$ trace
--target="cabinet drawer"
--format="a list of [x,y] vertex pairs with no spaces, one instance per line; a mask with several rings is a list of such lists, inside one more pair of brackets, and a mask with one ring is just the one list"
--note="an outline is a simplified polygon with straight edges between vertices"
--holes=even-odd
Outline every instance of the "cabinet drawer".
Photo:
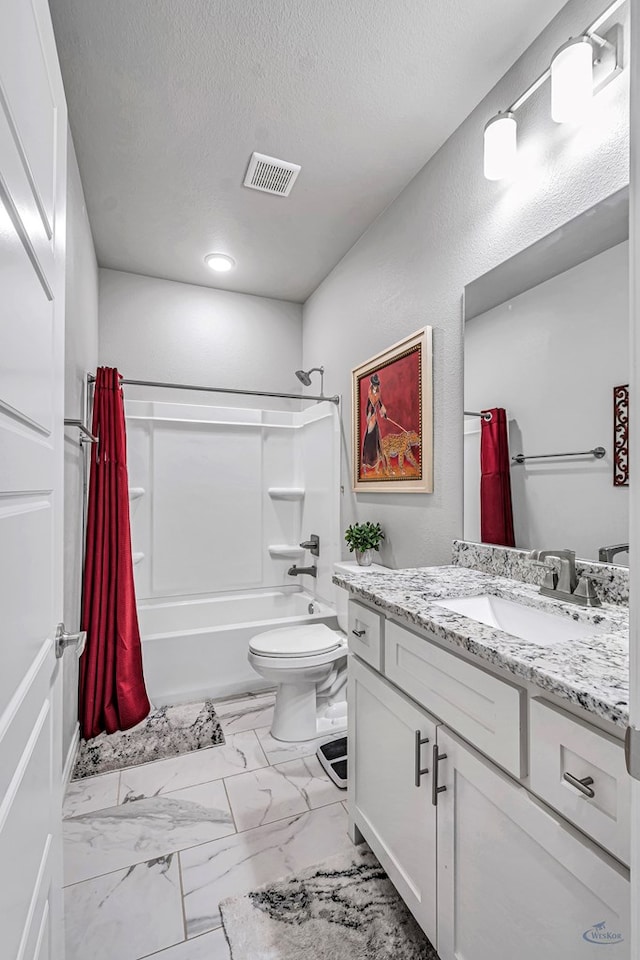
[[[594,728],[537,697],[530,702],[530,788],[585,833],[628,866],[630,853],[630,782],[625,765],[623,744],[607,734]],[[594,796],[587,795],[569,781],[591,779],[593,783],[586,782],[586,787]]]
[[350,650],[378,671],[382,671],[382,647],[384,628],[384,617],[354,600],[349,600],[348,617],[348,641]]
[[525,774],[524,726],[525,691],[448,652],[430,641],[388,621],[386,625],[385,644],[385,675],[420,704],[505,769],[519,778]]

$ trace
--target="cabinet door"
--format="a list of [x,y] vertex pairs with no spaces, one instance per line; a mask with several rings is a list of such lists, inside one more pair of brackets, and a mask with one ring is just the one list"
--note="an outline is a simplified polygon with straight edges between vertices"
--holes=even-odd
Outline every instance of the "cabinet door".
[[516,783],[493,768],[444,728],[438,727],[438,745],[442,758],[438,765],[439,784],[447,789],[438,795],[438,952],[442,960],[496,960],[496,956],[532,960],[579,960],[593,958],[594,945],[607,944],[607,958],[622,960],[629,957],[629,873],[610,857],[555,816]]
[[[436,732],[435,722],[426,714],[379,675],[351,655],[349,665],[349,798],[350,815],[425,933],[436,944],[436,810],[431,799],[431,761]],[[426,767],[430,771],[420,774]]]

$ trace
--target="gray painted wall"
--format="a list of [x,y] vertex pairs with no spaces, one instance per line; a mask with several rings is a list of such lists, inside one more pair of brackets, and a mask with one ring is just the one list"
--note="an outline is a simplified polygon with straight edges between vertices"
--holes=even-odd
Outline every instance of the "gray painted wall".
[[[628,183],[628,69],[595,99],[592,119],[580,129],[556,125],[550,120],[548,83],[518,112],[521,171],[513,183],[489,183],[482,173],[483,126],[491,116],[507,107],[547,67],[557,46],[580,31],[602,11],[601,0],[572,0],[449,140],[359,240],[304,305],[304,364],[325,364],[327,392],[343,394],[343,527],[354,520],[380,520],[388,535],[380,559],[393,567],[449,562],[452,538],[462,535],[463,382],[462,293],[466,284]],[[352,494],[350,460],[350,369],[425,324],[434,326],[434,429],[435,489],[433,494]],[[625,8],[616,16],[626,18]]]
[[[302,354],[302,308],[299,304],[247,295],[105,269],[100,269],[100,332],[99,355],[100,364],[116,366],[125,377],[140,379],[287,392],[301,389],[293,371],[300,366]],[[175,392],[155,391],[155,398],[173,401],[180,399]],[[213,402],[210,394],[189,394],[191,402]],[[133,399],[144,394],[127,387],[127,397]],[[239,400],[229,398],[228,405],[239,405]]]
[[[72,140],[69,133],[68,140],[66,316],[65,337],[65,417],[82,418],[84,409],[84,386],[86,372],[96,367],[98,346],[98,271],[91,232],[85,206],[83,190]],[[64,537],[64,619],[68,630],[79,630],[81,595],[83,530],[83,454],[78,442],[79,436],[77,429],[67,428],[65,432],[64,459],[65,492]],[[63,760],[67,755],[77,726],[78,659],[72,651],[66,651],[63,663]]]

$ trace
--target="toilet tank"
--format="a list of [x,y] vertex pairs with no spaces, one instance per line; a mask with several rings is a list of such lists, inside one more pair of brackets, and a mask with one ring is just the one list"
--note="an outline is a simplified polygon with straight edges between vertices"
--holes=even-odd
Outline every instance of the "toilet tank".
[[[340,629],[346,633],[348,632],[348,604],[349,592],[341,587],[334,585],[334,598],[338,622]],[[342,561],[334,564],[334,573],[343,573],[347,572],[365,575],[368,573],[382,573],[388,569],[378,564],[373,564],[368,567],[359,566],[356,561]]]

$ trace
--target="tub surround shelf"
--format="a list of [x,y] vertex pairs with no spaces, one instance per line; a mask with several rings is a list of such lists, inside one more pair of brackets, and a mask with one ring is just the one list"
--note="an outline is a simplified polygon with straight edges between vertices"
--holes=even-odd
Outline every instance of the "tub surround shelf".
[[277,544],[273,545],[268,545],[268,551],[270,556],[275,559],[298,559],[304,555],[305,551],[299,545],[287,544]]
[[145,493],[145,488],[141,487],[137,487],[131,486],[129,489],[129,500],[134,501],[141,498]]
[[[385,570],[384,574],[337,571],[334,583],[404,624],[426,630],[449,646],[461,648],[481,660],[510,673],[617,725],[627,726],[629,718],[629,662],[628,609],[607,603],[595,610],[541,597],[537,586],[458,566],[443,566],[396,570]],[[584,637],[545,647],[519,638],[438,605],[434,601],[455,597],[469,597],[488,594],[511,600],[529,607],[569,618],[576,624],[584,624]],[[604,632],[594,635],[593,626]]]
[[305,494],[304,488],[298,487],[269,487],[268,490],[269,497],[274,500],[295,501],[299,501],[303,499]]
[[132,556],[134,565],[138,564],[143,560],[145,556],[144,552],[133,552]]

